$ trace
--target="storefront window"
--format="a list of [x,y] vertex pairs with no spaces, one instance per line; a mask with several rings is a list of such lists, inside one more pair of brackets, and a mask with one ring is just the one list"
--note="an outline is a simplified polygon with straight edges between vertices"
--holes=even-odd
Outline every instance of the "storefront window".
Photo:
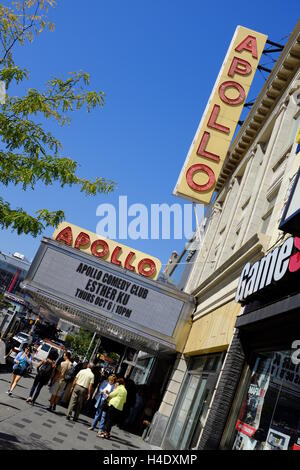
[[236,434],[233,449],[240,450],[300,450],[300,364],[293,363],[292,358],[293,351],[277,351],[279,352],[264,353],[257,356],[251,376],[250,383],[236,425]]
[[153,357],[148,357],[144,359],[140,359],[138,358],[137,362],[132,371],[130,375],[130,378],[137,384],[145,384],[147,381],[152,368],[154,363],[155,358],[152,356]]
[[202,356],[192,359],[189,369],[177,401],[166,435],[166,439],[165,443],[168,447],[176,449],[189,449],[194,448],[197,444],[199,436],[204,424],[210,400],[212,396],[217,377],[217,373],[221,364],[222,354],[211,354],[213,355]]

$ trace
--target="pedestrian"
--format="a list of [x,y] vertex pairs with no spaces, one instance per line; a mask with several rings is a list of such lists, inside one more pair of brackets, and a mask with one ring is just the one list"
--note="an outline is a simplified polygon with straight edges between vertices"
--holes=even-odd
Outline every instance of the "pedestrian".
[[29,345],[25,345],[24,350],[25,351],[20,351],[14,359],[13,372],[12,380],[8,391],[8,395],[12,395],[12,393],[17,384],[25,373],[27,368],[31,365],[32,359],[31,352],[31,348]]
[[26,402],[34,405],[35,402],[41,391],[42,387],[48,383],[52,376],[55,371],[55,361],[57,360],[58,354],[56,350],[51,350],[47,358],[42,360],[37,367],[37,373],[35,378],[33,384]]
[[[56,361],[55,366],[55,372],[57,372],[61,363],[65,361],[65,353],[67,352],[67,348],[65,347],[64,347],[61,353]],[[56,374],[55,373],[50,382],[50,386],[52,386],[54,383],[54,379]]]
[[123,420],[127,421],[126,420],[129,415],[130,411],[130,409],[134,406],[136,398],[136,386],[135,382],[131,379],[126,377],[125,382],[125,386],[127,393],[127,397],[126,402],[124,406],[123,412],[122,421],[120,424],[121,429],[125,428],[124,427],[124,423]]
[[130,408],[127,416],[124,422],[125,428],[131,431],[133,430],[133,428],[138,431],[139,423],[139,417],[142,412],[143,408],[145,404],[145,386],[143,385],[138,385],[136,391],[135,402]]
[[83,364],[83,369],[78,372],[74,380],[72,388],[72,393],[66,417],[67,420],[70,420],[73,411],[75,407],[75,409],[73,421],[77,421],[85,400],[89,400],[92,393],[93,386],[94,382],[94,375],[92,371],[94,367],[93,363],[89,364],[86,360]]
[[114,390],[114,386],[116,379],[115,375],[108,376],[108,380],[103,381],[99,386],[99,390],[96,396],[96,403],[95,405],[96,411],[93,423],[89,430],[94,430],[98,422],[100,421],[99,426],[99,431],[103,431],[104,422],[105,422],[106,413],[103,407],[107,400],[107,396],[106,392],[110,393]]
[[71,365],[71,360],[70,362],[71,354],[69,351],[65,351],[63,358],[63,361],[59,365],[53,379],[52,384],[50,391],[51,395],[50,400],[50,404],[47,411],[54,411],[54,409],[58,403],[63,392],[66,386],[66,382],[64,378],[67,371]]
[[115,385],[115,389],[108,395],[108,399],[106,415],[105,422],[103,427],[103,431],[101,431],[97,434],[99,438],[103,438],[110,439],[110,434],[111,429],[120,419],[122,414],[123,408],[127,398],[127,391],[125,387],[125,380],[122,378],[117,378]]
[[157,394],[155,391],[151,391],[150,394],[146,400],[145,405],[143,412],[142,419],[142,423],[146,422],[150,424],[154,416],[156,409],[157,411],[157,406],[158,398]]
[[65,374],[64,379],[66,383],[66,386],[60,398],[60,399],[59,403],[64,404],[68,404],[70,399],[72,386],[73,386],[73,382],[76,374],[75,373],[76,364],[74,364],[74,360],[72,356],[70,360],[71,364]]

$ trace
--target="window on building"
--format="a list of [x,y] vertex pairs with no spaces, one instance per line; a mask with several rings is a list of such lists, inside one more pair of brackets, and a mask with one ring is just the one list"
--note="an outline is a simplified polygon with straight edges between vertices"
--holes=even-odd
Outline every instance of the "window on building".
[[235,236],[235,237],[233,245],[231,247],[232,251],[234,251],[236,244],[238,236],[240,232],[240,228],[236,231]]
[[252,372],[235,430],[233,449],[238,450],[300,450],[300,364],[296,364],[292,357],[294,350],[262,353],[257,356]]
[[262,221],[261,230],[259,230],[263,233],[267,233],[267,232],[270,222],[273,212],[277,197],[278,193],[278,191],[277,191],[270,196],[269,196],[268,200],[267,209],[265,213],[262,217]]
[[298,110],[298,111],[294,118],[294,121],[291,132],[290,142],[292,145],[295,141],[297,132],[298,132],[300,125],[300,110]]

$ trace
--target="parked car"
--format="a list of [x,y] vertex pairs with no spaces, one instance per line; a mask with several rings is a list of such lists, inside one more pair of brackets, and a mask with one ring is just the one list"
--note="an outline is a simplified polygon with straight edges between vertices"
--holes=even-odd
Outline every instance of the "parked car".
[[[13,346],[11,352],[9,353],[9,357],[10,361],[9,362],[13,363],[14,360],[18,353],[24,349],[24,345],[27,344],[31,344],[32,342],[32,338],[28,333],[20,332],[13,337]],[[32,365],[27,367],[26,372],[27,373],[31,373],[32,371]]]
[[13,337],[19,339],[22,341],[22,342],[30,344],[32,343],[33,337],[28,333],[23,332],[19,332]]
[[34,360],[39,362],[40,361],[47,358],[50,352],[51,351],[56,350],[59,356],[61,356],[62,355],[64,350],[64,346],[60,344],[54,342],[50,340],[44,339],[38,347],[36,352],[33,358]]
[[13,358],[14,359],[18,353],[22,350],[23,350],[23,346],[26,344],[31,344],[32,342],[32,338],[29,334],[22,332],[20,332],[13,337],[13,347],[9,355],[9,357]]

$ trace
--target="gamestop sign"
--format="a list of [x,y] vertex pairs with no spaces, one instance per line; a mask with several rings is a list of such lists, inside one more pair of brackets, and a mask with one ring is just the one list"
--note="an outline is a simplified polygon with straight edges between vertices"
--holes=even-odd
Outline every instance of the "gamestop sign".
[[241,274],[235,300],[238,302],[245,302],[253,295],[261,291],[272,283],[277,282],[283,279],[285,275],[289,273],[294,274],[298,272],[300,273],[300,238],[296,237],[290,237],[279,247],[277,247],[260,260],[253,264],[247,263],[244,267]]
[[175,195],[206,204],[210,202],[219,175],[225,159],[245,102],[252,81],[267,39],[267,36],[240,26],[236,30],[223,64],[188,154],[174,191]]

